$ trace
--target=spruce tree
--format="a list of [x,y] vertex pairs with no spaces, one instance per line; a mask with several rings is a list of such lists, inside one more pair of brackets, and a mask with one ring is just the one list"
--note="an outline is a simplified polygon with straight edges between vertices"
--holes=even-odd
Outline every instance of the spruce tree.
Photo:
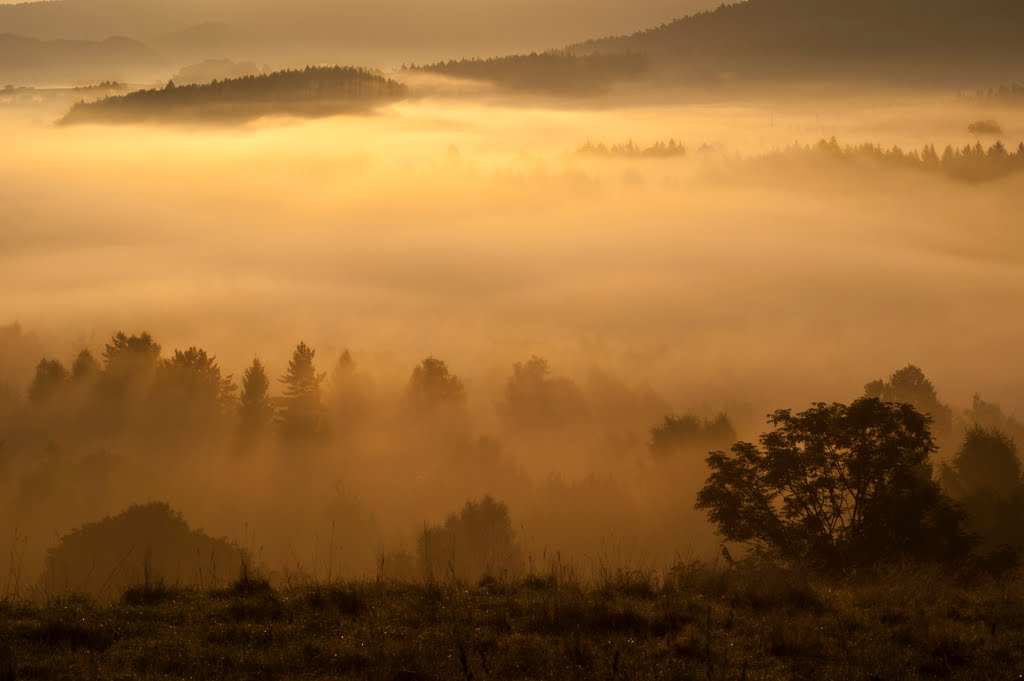
[[294,350],[286,372],[279,381],[284,385],[284,395],[281,399],[278,419],[283,435],[290,439],[310,439],[322,434],[324,429],[324,411],[322,399],[322,385],[326,374],[318,373],[314,363],[315,351],[302,341]]
[[239,425],[242,437],[247,440],[263,432],[273,419],[274,415],[274,408],[269,393],[270,381],[264,366],[259,359],[255,358],[250,366],[244,373],[242,379],[242,389],[239,401]]

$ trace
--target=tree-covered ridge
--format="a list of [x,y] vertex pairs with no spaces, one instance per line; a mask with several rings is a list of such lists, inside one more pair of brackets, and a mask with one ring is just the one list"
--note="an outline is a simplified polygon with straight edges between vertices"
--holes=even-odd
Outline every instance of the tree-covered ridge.
[[1024,5],[1016,0],[862,0],[857,2],[830,0],[752,0],[728,4],[631,35],[593,40],[569,47],[577,54],[635,51],[650,55],[670,66],[675,75],[765,79],[769,78],[859,76],[885,79],[906,78],[936,82],[964,81],[979,74],[1010,78],[1024,65],[1024,46],[1017,28],[1024,23]]
[[111,96],[93,103],[79,102],[60,120],[61,124],[172,119],[243,119],[273,114],[313,116],[371,109],[375,105],[403,98],[408,94],[405,85],[361,68],[333,66],[280,71],[267,74],[176,87],[172,80],[162,89],[141,90],[122,96]]
[[605,91],[617,81],[640,77],[648,71],[648,59],[637,53],[576,55],[561,50],[483,59],[461,59],[420,66],[410,66],[409,70],[425,71],[454,77],[488,82],[509,90],[564,94],[595,94]]
[[870,143],[853,146],[842,146],[834,137],[808,147],[798,147],[781,155],[812,156],[823,156],[843,161],[861,161],[876,162],[924,171],[942,173],[953,179],[974,183],[994,180],[1016,173],[1024,172],[1024,142],[1020,143],[1015,151],[1011,151],[1001,142],[996,142],[987,148],[979,142],[959,148],[948,145],[940,154],[933,145],[926,145],[920,150],[904,150],[898,146],[887,148]]
[[[961,147],[947,145],[941,153],[932,145],[926,145],[919,150],[913,149],[905,150],[899,146],[887,147],[872,143],[856,145],[842,145],[835,137],[821,140],[813,145],[795,145],[754,158],[752,162],[826,159],[849,163],[858,162],[944,174],[954,180],[976,183],[994,180],[1024,171],[1024,142],[1012,150],[999,140],[986,148],[981,142]],[[596,158],[638,160],[681,158],[689,156],[687,145],[674,139],[661,140],[645,145],[632,141],[609,145],[602,142],[589,141],[575,150],[576,155]],[[699,154],[712,152],[717,148],[706,143],[694,148]]]

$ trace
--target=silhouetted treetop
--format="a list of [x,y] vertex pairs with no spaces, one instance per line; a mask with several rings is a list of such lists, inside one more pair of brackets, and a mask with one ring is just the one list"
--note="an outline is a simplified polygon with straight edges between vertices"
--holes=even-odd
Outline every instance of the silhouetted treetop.
[[728,447],[736,438],[736,433],[728,417],[723,413],[711,419],[705,419],[690,415],[668,415],[661,424],[653,428],[647,450],[656,458],[665,459],[681,454],[700,452],[702,456],[710,450]]
[[88,349],[82,349],[76,357],[72,365],[71,372],[71,376],[74,381],[86,381],[91,380],[98,376],[100,371],[100,365]]
[[499,412],[509,426],[522,429],[551,428],[583,416],[587,410],[582,393],[574,382],[566,378],[551,376],[548,362],[544,359],[533,355],[528,361],[514,363],[512,374],[506,383],[503,400],[499,405]]
[[370,382],[367,376],[360,373],[350,351],[346,348],[340,355],[330,378],[328,400],[334,428],[338,434],[351,433],[367,416],[370,398]]
[[157,386],[166,396],[176,400],[190,402],[193,407],[211,410],[217,408],[226,408],[233,398],[236,388],[229,376],[223,376],[215,357],[208,355],[206,351],[193,346],[184,351],[176,350],[173,356],[160,366],[157,377]]
[[106,371],[115,370],[122,363],[155,365],[160,355],[161,348],[148,333],[144,332],[138,335],[127,336],[124,332],[117,332],[105,347],[103,355]]
[[913,365],[909,365],[893,373],[888,380],[878,380],[868,383],[864,390],[864,397],[877,398],[883,401],[909,404],[930,418],[939,432],[945,432],[950,427],[952,415],[950,408],[940,401],[933,383],[926,377],[921,369]]
[[42,404],[48,401],[58,394],[68,383],[70,377],[69,373],[62,363],[56,360],[42,359],[37,366],[36,372],[29,390],[29,397],[35,404]]
[[274,407],[269,393],[270,381],[264,366],[259,359],[255,358],[252,363],[245,371],[242,380],[242,388],[239,400],[239,409],[240,427],[244,433],[251,434],[261,432],[274,418]]
[[516,574],[523,569],[522,552],[517,542],[507,506],[486,495],[482,500],[468,502],[459,513],[449,515],[442,526],[426,527],[418,540],[417,551],[426,579],[456,579],[463,582],[474,582],[485,576],[498,578]]
[[324,412],[322,398],[322,385],[327,375],[318,372],[314,362],[316,352],[303,341],[296,346],[285,374],[279,380],[284,386],[284,394],[280,401],[278,420],[285,436],[302,439],[322,435],[324,426]]
[[408,397],[414,406],[422,408],[430,408],[436,406],[462,406],[466,400],[465,389],[462,380],[452,373],[445,362],[434,357],[427,357],[413,370],[407,389]]
[[102,375],[103,387],[115,394],[148,381],[153,377],[159,364],[161,348],[147,332],[130,336],[118,331],[106,345],[103,353],[104,363]]
[[1024,424],[1015,417],[1004,412],[1000,406],[982,399],[979,395],[975,394],[972,398],[971,407],[961,416],[969,426],[979,426],[983,428],[1002,432],[1016,442],[1024,442]]
[[974,426],[966,432],[962,446],[952,461],[951,468],[955,478],[955,486],[962,495],[980,494],[988,496],[1009,496],[1019,492],[1024,486],[1020,462],[1016,445],[1010,437],[998,430]]
[[942,471],[943,483],[952,496],[960,502],[967,512],[968,526],[982,538],[987,548],[994,551],[1006,568],[1017,562],[1024,545],[1024,483],[1017,446],[1011,438],[997,429],[974,426],[967,431],[961,446],[951,464],[944,465]]

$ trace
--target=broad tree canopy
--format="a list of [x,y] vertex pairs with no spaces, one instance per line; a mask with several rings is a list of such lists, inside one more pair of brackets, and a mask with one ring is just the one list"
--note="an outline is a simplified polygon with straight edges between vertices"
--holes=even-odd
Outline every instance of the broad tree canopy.
[[760,445],[738,442],[728,453],[712,452],[707,459],[712,473],[698,496],[697,508],[706,510],[725,540],[747,543],[756,550],[822,568],[838,569],[890,560],[918,559],[949,560],[966,554],[973,542],[962,530],[962,512],[944,495],[932,477],[930,457],[935,448],[929,428],[930,420],[910,405],[863,397],[849,405],[818,403],[805,412],[777,411],[768,418],[774,429],[760,437]]

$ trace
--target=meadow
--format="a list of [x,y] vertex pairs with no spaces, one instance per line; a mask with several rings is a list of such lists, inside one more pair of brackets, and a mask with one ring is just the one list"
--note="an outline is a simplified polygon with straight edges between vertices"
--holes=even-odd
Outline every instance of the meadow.
[[387,581],[299,584],[277,590],[250,574],[219,590],[179,590],[156,583],[137,585],[112,604],[68,596],[37,604],[14,601],[0,602],[0,679],[128,679],[212,678],[233,679],[673,679],[1015,679],[1024,667],[1024,581],[956,578],[927,568],[906,567],[834,581],[760,564],[681,564],[665,575],[612,571],[597,581],[580,582],[570,575],[544,574],[516,581],[489,578],[469,585],[446,581],[406,584]]

